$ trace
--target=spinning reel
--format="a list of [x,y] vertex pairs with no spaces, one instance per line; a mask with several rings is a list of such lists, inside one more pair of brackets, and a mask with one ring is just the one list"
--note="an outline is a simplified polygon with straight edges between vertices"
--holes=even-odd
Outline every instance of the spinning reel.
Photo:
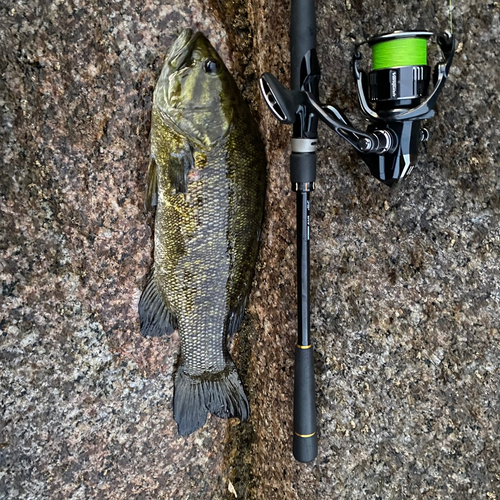
[[454,36],[444,32],[436,36],[445,60],[436,65],[433,75],[433,92],[428,96],[431,69],[427,62],[427,41],[434,34],[426,31],[397,31],[393,33],[376,36],[363,43],[367,43],[372,49],[372,70],[368,75],[358,67],[362,57],[357,47],[353,60],[354,72],[361,111],[370,122],[366,132],[354,128],[346,116],[334,106],[322,104],[316,97],[320,74],[319,65],[315,50],[311,48],[302,60],[300,71],[300,90],[288,90],[271,74],[265,73],[260,80],[260,87],[266,103],[279,121],[285,124],[294,124],[294,129],[302,131],[292,139],[292,183],[315,178],[315,172],[294,172],[294,154],[315,152],[317,140],[316,125],[319,118],[355,148],[374,176],[382,182],[390,186],[395,184],[412,170],[417,161],[418,143],[428,140],[429,132],[421,126],[421,121],[434,116],[434,108],[448,76],[456,46]]

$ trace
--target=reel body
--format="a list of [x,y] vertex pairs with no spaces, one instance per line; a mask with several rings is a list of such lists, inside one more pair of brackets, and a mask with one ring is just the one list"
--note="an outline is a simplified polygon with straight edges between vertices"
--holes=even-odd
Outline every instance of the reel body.
[[282,123],[296,123],[297,119],[303,122],[305,118],[316,117],[338,133],[356,149],[375,177],[387,185],[395,184],[411,171],[417,160],[419,142],[428,140],[429,134],[421,125],[422,120],[433,117],[435,105],[449,73],[455,49],[455,38],[445,32],[438,35],[437,40],[445,60],[437,64],[434,70],[434,84],[432,93],[428,95],[432,69],[427,64],[426,43],[433,33],[425,31],[399,31],[393,33],[376,36],[365,42],[373,49],[373,69],[368,75],[358,67],[362,57],[358,49],[355,53],[353,62],[359,102],[363,114],[371,122],[365,132],[356,129],[339,109],[331,105],[324,105],[304,86],[299,90],[288,91],[274,76],[265,73],[260,80],[260,87],[265,100],[271,110]]
[[[374,176],[386,185],[392,185],[411,172],[417,160],[419,142],[428,140],[429,132],[421,127],[421,121],[434,115],[434,107],[438,96],[444,85],[454,53],[454,38],[445,33],[438,36],[438,42],[445,57],[445,62],[437,65],[434,71],[434,88],[432,94],[427,98],[432,69],[427,64],[426,43],[433,33],[424,31],[409,31],[380,35],[366,41],[373,49],[373,69],[368,76],[357,67],[362,55],[358,51],[354,57],[354,71],[361,110],[372,123],[368,128],[368,132],[379,128],[392,131],[398,137],[398,144],[395,149],[382,155],[360,153],[363,159]],[[368,105],[367,94],[374,108]],[[396,51],[391,54],[387,49]]]

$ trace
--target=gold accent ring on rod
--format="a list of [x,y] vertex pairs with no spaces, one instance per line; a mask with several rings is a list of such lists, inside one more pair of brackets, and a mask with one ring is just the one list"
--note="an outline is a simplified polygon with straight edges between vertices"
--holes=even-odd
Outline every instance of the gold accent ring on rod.
[[304,438],[308,438],[313,436],[317,433],[316,432],[312,432],[314,433],[306,435],[302,435],[296,432],[294,433],[299,437]]

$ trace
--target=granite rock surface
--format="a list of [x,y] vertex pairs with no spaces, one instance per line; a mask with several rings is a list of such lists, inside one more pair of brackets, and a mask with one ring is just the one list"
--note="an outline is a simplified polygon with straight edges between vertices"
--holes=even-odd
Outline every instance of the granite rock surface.
[[[262,106],[255,77],[268,70],[287,83],[289,63],[288,25],[289,3],[281,0],[100,2],[89,0],[34,2],[8,1],[0,5],[0,88],[2,167],[0,183],[0,330],[0,498],[13,499],[324,499],[476,499],[500,499],[500,245],[499,104],[500,8],[497,2],[458,2],[453,11],[453,30],[460,43],[449,80],[440,98],[436,116],[427,124],[432,137],[410,177],[394,190],[377,182],[345,142],[321,126],[317,187],[312,196],[312,332],[315,340],[319,454],[312,464],[297,464],[291,455],[293,363],[297,319],[295,301],[295,209],[288,176],[289,129],[278,124]],[[143,211],[152,94],[168,45],[185,26],[204,31],[226,61],[259,121],[268,149],[268,194],[260,258],[246,319],[232,346],[253,413],[246,423],[209,418],[205,427],[188,438],[179,437],[172,416],[172,380],[179,340],[141,338],[136,306],[152,261],[153,217]],[[373,34],[398,29],[446,29],[449,25],[448,3],[318,0],[318,53],[322,68],[321,99],[337,104],[361,126],[350,65],[354,44]]]

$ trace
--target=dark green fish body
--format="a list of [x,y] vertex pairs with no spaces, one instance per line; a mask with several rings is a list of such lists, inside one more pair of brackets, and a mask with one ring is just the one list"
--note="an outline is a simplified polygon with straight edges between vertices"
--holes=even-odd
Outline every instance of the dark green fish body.
[[139,308],[142,332],[146,335],[162,335],[178,328],[181,340],[180,364],[175,378],[174,415],[180,434],[189,434],[205,424],[207,411],[224,418],[235,416],[245,420],[249,412],[248,403],[236,370],[227,349],[227,335],[235,332],[239,327],[252,283],[264,206],[266,172],[264,148],[257,127],[230,74],[204,35],[187,30],[182,33],[169,52],[154,94],[151,135],[151,161],[148,182],[147,204],[151,204],[157,192],[157,208],[155,220],[155,235],[154,272],[142,296]]

